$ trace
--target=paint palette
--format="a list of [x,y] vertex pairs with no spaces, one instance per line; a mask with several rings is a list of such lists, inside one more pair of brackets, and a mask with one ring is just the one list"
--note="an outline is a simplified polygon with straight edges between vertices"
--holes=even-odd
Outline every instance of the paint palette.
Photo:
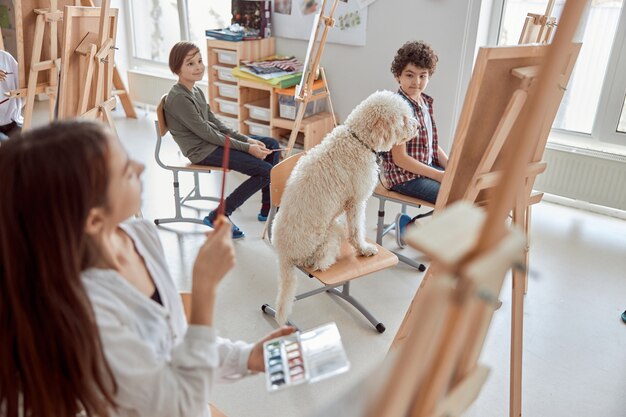
[[350,365],[343,347],[338,329],[335,323],[330,323],[305,332],[297,333],[268,341],[264,343],[264,357],[267,387],[270,392],[286,388],[290,386],[315,382],[347,371]]

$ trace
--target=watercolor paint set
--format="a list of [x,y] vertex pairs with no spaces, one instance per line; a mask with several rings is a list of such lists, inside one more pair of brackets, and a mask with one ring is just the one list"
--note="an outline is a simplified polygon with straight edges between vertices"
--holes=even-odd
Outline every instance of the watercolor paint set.
[[263,347],[267,387],[269,391],[276,391],[296,385],[315,382],[346,372],[350,366],[348,359],[342,344],[340,335],[335,323],[330,323],[305,332],[300,332],[265,342]]

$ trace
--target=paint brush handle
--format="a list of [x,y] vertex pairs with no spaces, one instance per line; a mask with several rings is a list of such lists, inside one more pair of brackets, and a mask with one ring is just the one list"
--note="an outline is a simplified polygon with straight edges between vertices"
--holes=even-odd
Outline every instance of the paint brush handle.
[[222,178],[222,183],[220,199],[218,209],[217,218],[224,216],[225,206],[225,197],[224,199],[225,192],[226,178],[226,174],[228,170],[229,163],[230,143],[230,137],[227,135],[225,138],[222,166],[223,173]]

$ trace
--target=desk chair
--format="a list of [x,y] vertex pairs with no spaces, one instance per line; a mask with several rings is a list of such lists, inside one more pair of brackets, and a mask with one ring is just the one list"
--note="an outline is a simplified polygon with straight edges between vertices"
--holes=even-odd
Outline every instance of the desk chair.
[[[155,159],[158,165],[164,169],[171,171],[173,175],[173,180],[175,211],[175,216],[170,218],[154,219],[155,225],[180,222],[203,224],[203,220],[198,218],[182,217],[181,208],[189,201],[210,201],[219,203],[219,196],[203,196],[200,192],[199,173],[209,173],[212,171],[223,171],[222,167],[214,166],[208,166],[190,163],[186,158],[184,159],[180,157],[178,161],[169,161],[165,162],[161,157],[161,146],[163,137],[168,133],[168,129],[165,118],[164,110],[164,106],[167,95],[163,95],[156,110],[157,118],[155,122],[156,132],[156,136]],[[188,172],[193,173],[194,181],[194,186],[186,196],[181,198],[179,180],[179,172]]]
[[[316,278],[324,285],[317,289],[297,295],[295,301],[300,300],[324,292],[340,297],[352,305],[366,317],[379,333],[383,333],[386,329],[383,323],[379,322],[365,307],[350,294],[350,283],[354,279],[397,265],[398,259],[393,253],[377,244],[378,254],[370,257],[357,256],[353,247],[345,240],[342,245],[341,251],[336,263],[325,271],[315,271],[305,268],[298,268],[312,278]],[[279,207],[286,183],[294,167],[299,159],[305,153],[299,153],[284,160],[275,166],[270,173],[271,206],[268,218],[268,235],[271,242],[271,227]],[[270,305],[264,304],[261,308],[263,312],[274,317],[276,312]]]
[[[406,213],[407,206],[418,208],[422,206],[434,208],[432,203],[405,195],[391,190],[386,189],[383,185],[379,183],[373,193],[373,196],[379,199],[379,204],[376,243],[382,246],[382,239],[386,234],[395,229],[395,223],[384,225],[385,209],[385,205],[388,200],[402,205],[401,212]],[[401,261],[417,269],[422,272],[426,269],[425,265],[398,252],[392,251]],[[430,215],[434,212],[432,210],[428,212],[420,214],[413,219],[423,218]]]
[[[182,303],[186,319],[189,320],[191,313],[191,301],[192,303],[191,293],[180,293]],[[210,403],[209,406],[211,413],[211,417],[226,417],[226,415]]]

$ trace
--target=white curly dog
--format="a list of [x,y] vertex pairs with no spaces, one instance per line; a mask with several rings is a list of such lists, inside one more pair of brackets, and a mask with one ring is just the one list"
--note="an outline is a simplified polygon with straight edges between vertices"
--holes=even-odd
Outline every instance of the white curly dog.
[[361,256],[371,256],[377,254],[377,246],[366,242],[364,230],[366,202],[376,185],[378,172],[377,153],[390,150],[394,145],[403,143],[416,136],[418,123],[406,101],[397,94],[387,91],[378,91],[369,96],[352,111],[343,125],[337,127],[325,137],[319,145],[310,150],[296,164],[286,184],[280,207],[272,227],[272,240],[279,257],[280,275],[276,318],[279,323],[284,324],[291,313],[296,290],[295,266],[324,271],[335,263],[343,240],[345,227],[338,218],[345,213],[349,242]]

